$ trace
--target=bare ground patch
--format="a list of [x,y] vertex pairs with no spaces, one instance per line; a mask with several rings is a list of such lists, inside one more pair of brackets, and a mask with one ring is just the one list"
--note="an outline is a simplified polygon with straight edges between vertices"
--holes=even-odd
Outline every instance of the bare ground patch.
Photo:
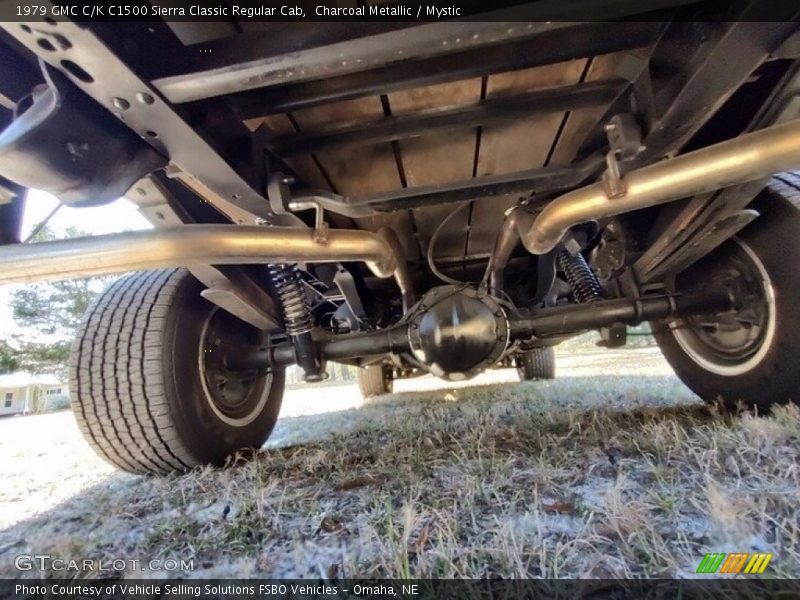
[[620,377],[607,374],[606,364],[590,376],[567,377],[553,382],[492,385],[395,394],[363,408],[283,418],[278,444],[226,469],[199,469],[185,476],[151,479],[111,473],[47,511],[8,525],[0,534],[0,576],[14,575],[13,557],[24,552],[51,553],[64,557],[194,559],[196,569],[185,576],[366,577],[691,577],[705,551],[774,552],[770,576],[800,576],[800,521],[797,500],[800,489],[800,410],[786,406],[765,417],[723,415],[705,407],[672,376],[636,373]]

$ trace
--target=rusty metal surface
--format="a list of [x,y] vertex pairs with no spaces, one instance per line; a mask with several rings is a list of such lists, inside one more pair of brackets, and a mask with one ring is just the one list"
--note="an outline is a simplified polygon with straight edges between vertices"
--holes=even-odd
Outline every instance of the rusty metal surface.
[[[566,113],[562,111],[548,114],[535,115],[511,124],[489,126],[483,129],[476,175],[494,175],[542,167],[546,164],[551,150],[558,137]],[[588,62],[585,58],[512,73],[499,74],[489,77],[487,87],[487,98],[502,97],[532,90],[540,90],[579,83]],[[522,193],[498,198],[477,199],[473,204],[469,243],[466,252],[472,255],[482,255],[491,252],[495,239],[504,219],[504,212],[527,194]]]
[[[289,159],[304,179],[319,179],[322,170],[338,193],[354,198],[381,197],[402,187],[426,189],[469,180],[474,177],[497,176],[534,170],[546,163],[566,114],[562,112],[533,115],[507,123],[434,132],[394,142],[373,143],[367,146],[322,150],[310,156],[299,156]],[[299,131],[321,131],[336,127],[356,127],[364,123],[374,123],[383,116],[401,117],[427,110],[453,110],[479,102],[482,98],[501,99],[519,94],[545,92],[550,89],[577,84],[587,66],[587,60],[576,60],[491,77],[437,85],[389,94],[382,103],[376,97],[336,103],[296,112],[290,116],[272,116],[265,119],[276,136]],[[439,238],[436,255],[444,259],[455,259],[489,254],[505,210],[526,194],[524,189],[518,194],[476,199],[472,210],[456,216]],[[403,241],[407,257],[412,260],[427,250],[427,243],[435,229],[454,207],[426,206],[414,202],[413,209],[383,216],[356,219],[358,226],[374,231],[389,224]]]

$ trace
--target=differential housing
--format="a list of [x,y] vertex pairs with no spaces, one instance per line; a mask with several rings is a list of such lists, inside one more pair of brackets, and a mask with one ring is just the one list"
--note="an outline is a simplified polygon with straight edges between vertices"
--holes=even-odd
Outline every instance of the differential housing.
[[415,358],[434,375],[452,381],[469,379],[498,361],[508,347],[510,338],[508,319],[500,304],[488,293],[465,286],[448,285],[433,288],[424,295],[412,312],[408,331],[410,347]]

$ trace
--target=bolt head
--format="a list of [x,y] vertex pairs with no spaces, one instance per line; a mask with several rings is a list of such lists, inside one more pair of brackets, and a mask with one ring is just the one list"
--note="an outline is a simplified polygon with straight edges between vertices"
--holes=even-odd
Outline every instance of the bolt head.
[[126,110],[130,107],[130,103],[126,99],[119,97],[113,97],[112,102],[113,106],[119,110]]
[[154,97],[150,94],[145,92],[140,92],[136,94],[136,98],[140,103],[148,105],[152,105],[155,101]]

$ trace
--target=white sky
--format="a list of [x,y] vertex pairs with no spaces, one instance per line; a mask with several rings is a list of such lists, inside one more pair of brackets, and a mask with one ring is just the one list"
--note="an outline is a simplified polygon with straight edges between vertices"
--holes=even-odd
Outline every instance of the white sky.
[[[120,199],[112,203],[103,206],[81,209],[62,207],[49,222],[48,226],[58,236],[62,236],[68,227],[75,227],[90,234],[102,234],[130,230],[147,229],[153,227],[139,212],[134,204],[124,199]],[[22,228],[22,239],[26,238],[36,225],[57,205],[58,201],[55,197],[45,192],[31,190],[28,194]],[[15,330],[9,304],[12,291],[20,286],[0,286],[0,335]]]

